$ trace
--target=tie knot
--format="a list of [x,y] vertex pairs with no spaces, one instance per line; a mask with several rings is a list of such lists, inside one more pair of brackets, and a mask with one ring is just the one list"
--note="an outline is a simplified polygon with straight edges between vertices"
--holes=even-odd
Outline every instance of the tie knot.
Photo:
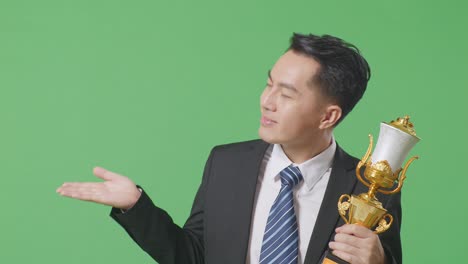
[[280,174],[281,181],[282,185],[287,185],[291,187],[293,187],[299,183],[303,180],[303,177],[298,167],[291,165],[281,171]]

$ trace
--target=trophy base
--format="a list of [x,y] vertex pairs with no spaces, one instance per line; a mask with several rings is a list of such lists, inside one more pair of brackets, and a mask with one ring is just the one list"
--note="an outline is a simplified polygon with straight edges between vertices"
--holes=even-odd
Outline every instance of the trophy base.
[[332,254],[330,251],[327,251],[327,253],[325,257],[322,262],[322,264],[349,264],[349,263]]

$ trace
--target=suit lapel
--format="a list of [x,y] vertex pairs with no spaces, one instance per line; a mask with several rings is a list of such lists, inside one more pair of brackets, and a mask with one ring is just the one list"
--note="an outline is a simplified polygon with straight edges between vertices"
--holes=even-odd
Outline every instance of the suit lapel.
[[232,255],[239,257],[238,261],[234,261],[231,263],[245,263],[247,255],[251,225],[251,221],[257,181],[261,164],[264,156],[269,144],[263,141],[255,141],[250,147],[242,156],[239,164],[240,168],[234,169],[239,173],[238,176],[237,185],[232,187],[236,192],[240,192],[236,196],[238,201],[236,201],[237,211],[238,216],[233,224],[236,228],[236,238],[232,239],[236,242],[235,250],[239,253]]
[[350,194],[356,183],[356,177],[354,172],[355,166],[355,159],[350,156],[338,146],[337,147],[330,177],[319,212],[315,226],[310,239],[307,252],[304,263],[307,264],[314,264],[318,262],[328,245],[328,243],[339,219],[337,204],[339,197],[343,194]]

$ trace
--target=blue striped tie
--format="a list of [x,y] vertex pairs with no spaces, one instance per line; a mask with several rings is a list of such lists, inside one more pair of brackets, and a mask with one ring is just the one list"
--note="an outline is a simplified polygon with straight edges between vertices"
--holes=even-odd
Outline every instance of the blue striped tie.
[[279,193],[271,208],[268,218],[263,240],[260,257],[260,264],[286,264],[297,263],[298,253],[298,230],[296,218],[294,210],[293,191],[294,186],[301,182],[303,178],[299,168],[291,165],[280,172],[281,184],[281,188]]

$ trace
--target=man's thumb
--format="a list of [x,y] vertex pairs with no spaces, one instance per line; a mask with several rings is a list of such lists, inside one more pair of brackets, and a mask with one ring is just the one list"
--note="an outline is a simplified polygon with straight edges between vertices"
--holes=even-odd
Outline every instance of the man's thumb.
[[107,170],[101,167],[96,167],[93,169],[93,173],[98,177],[106,181],[114,180],[116,178],[120,176],[120,175],[117,174]]

